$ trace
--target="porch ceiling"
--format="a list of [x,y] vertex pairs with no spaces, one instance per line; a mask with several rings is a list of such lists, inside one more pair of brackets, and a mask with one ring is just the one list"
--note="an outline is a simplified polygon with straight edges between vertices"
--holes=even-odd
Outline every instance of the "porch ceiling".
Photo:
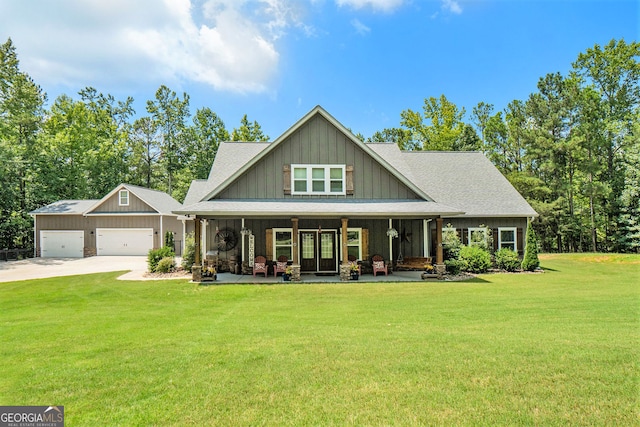
[[173,212],[176,214],[209,217],[296,217],[304,218],[333,217],[402,218],[421,218],[435,216],[455,216],[465,214],[461,210],[434,202],[419,200],[352,200],[338,199],[334,200],[320,199],[294,200],[288,199],[281,200],[214,200],[196,203]]

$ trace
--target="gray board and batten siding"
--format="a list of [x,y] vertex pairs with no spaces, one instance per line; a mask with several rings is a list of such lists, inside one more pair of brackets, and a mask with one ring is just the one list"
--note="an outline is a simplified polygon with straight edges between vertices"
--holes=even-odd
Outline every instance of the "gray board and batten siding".
[[[355,144],[343,133],[321,115],[316,115],[294,132],[225,189],[217,195],[215,199],[276,199],[293,198],[297,199],[316,198],[329,199],[344,198],[353,200],[360,199],[374,200],[379,199],[420,199],[420,197],[363,150]],[[354,195],[287,195],[284,190],[283,169],[290,164],[343,164],[353,167]]]

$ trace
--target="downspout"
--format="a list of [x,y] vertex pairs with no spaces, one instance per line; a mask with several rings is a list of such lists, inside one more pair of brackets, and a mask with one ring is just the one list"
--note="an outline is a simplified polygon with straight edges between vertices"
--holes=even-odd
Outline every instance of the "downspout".
[[163,217],[162,213],[161,215],[160,213],[160,244],[159,246],[160,248],[164,247],[164,242],[165,244],[164,237],[163,218]]

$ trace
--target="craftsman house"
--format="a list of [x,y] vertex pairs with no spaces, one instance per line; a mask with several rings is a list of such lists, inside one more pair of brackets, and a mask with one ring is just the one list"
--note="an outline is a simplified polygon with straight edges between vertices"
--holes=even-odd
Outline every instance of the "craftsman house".
[[195,232],[197,245],[202,245],[202,253],[217,258],[220,267],[237,264],[250,272],[255,257],[263,256],[272,263],[282,256],[304,273],[337,273],[348,258],[359,260],[366,266],[374,255],[380,255],[390,267],[408,257],[432,257],[435,264],[443,264],[441,241],[443,227],[455,227],[464,242],[473,242],[479,233],[492,232],[495,247],[507,247],[522,252],[527,220],[538,215],[481,152],[401,152],[395,144],[363,143],[319,105],[313,109],[272,143],[226,142],[220,145],[208,179],[193,181],[182,208],[173,211],[188,218],[186,230]]
[[174,233],[176,252],[180,256],[183,245],[183,223],[172,211],[180,208],[181,204],[166,193],[132,185],[121,184],[100,200],[61,200],[30,212],[34,220],[34,236],[36,256],[47,257],[81,257],[99,255],[147,255],[149,250],[161,247],[164,242],[164,236],[167,231]]

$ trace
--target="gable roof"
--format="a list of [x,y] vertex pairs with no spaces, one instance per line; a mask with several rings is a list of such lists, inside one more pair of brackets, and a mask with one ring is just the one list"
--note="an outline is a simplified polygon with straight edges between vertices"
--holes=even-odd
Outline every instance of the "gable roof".
[[96,203],[83,213],[88,216],[116,193],[123,189],[127,190],[132,193],[148,205],[158,213],[166,215],[174,215],[173,211],[180,209],[182,205],[165,192],[128,184],[120,184]]
[[[365,143],[359,139],[325,110],[319,104],[271,143],[221,143],[214,161],[207,186],[209,191],[199,201],[205,201],[215,197],[249,169],[274,150],[290,136],[317,115],[321,116],[348,137],[350,141],[376,160],[380,165],[401,181],[405,185],[425,200],[432,200],[427,194],[411,180],[405,176]],[[217,159],[222,153],[223,159]]]

